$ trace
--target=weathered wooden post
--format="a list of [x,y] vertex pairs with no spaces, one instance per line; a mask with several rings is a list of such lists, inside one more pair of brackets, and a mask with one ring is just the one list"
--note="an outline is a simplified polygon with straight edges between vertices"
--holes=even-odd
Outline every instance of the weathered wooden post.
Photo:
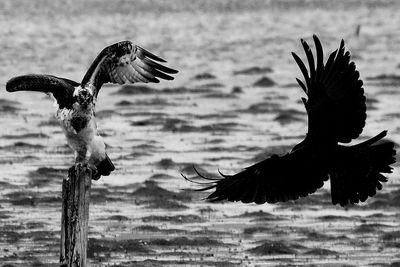
[[77,165],[69,170],[68,179],[63,179],[62,188],[62,209],[61,226],[60,267],[86,267],[88,226],[89,214],[90,188],[91,188],[92,172],[90,168]]

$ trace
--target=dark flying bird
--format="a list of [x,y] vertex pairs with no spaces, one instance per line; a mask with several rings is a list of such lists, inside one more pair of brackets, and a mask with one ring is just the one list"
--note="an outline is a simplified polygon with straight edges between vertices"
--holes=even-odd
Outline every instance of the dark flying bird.
[[101,175],[109,175],[115,168],[107,154],[105,144],[97,129],[95,118],[95,106],[98,94],[103,84],[108,83],[116,83],[120,84],[141,82],[146,83],[150,82],[159,83],[159,79],[171,80],[175,79],[168,74],[175,74],[179,71],[163,66],[157,61],[163,63],[167,61],[128,41],[123,41],[104,48],[91,65],[80,83],[71,80],[50,75],[32,74],[15,77],[9,80],[6,85],[6,90],[10,92],[23,91],[36,91],[51,94],[56,100],[58,105],[57,116],[68,141],[69,146],[74,150],[77,164],[88,164],[94,171],[93,179],[99,179]]
[[395,162],[395,157],[394,143],[389,141],[376,143],[386,135],[386,130],[370,139],[356,145],[346,146],[337,143],[348,143],[359,137],[365,125],[366,117],[366,99],[364,95],[363,84],[355,65],[350,59],[350,53],[345,51],[343,39],[338,50],[331,53],[326,63],[323,63],[323,50],[319,39],[313,35],[316,51],[316,61],[309,46],[305,41],[301,40],[309,65],[309,72],[300,58],[295,53],[291,53],[304,76],[305,82],[296,79],[300,86],[305,92],[308,98],[302,98],[308,117],[308,132],[304,140],[295,146],[290,152],[283,156],[273,155],[269,158],[255,164],[234,175],[227,175],[221,174],[222,178],[208,178],[197,172],[200,177],[210,181],[201,183],[207,185],[197,191],[216,190],[206,198],[212,201],[219,201],[223,200],[262,204],[266,202],[273,203],[299,199],[313,193],[323,185],[330,178],[332,203],[344,206],[351,203],[364,202],[367,198],[375,195],[377,190],[382,190],[382,182],[387,182],[387,178],[381,173],[391,173],[393,169],[389,166]]

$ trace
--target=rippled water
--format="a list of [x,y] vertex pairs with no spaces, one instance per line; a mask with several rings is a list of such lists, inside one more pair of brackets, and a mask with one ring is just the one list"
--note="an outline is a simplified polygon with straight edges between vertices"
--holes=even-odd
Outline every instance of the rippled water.
[[[208,172],[217,173],[217,168],[226,173],[233,173],[273,153],[284,153],[303,138],[306,132],[307,118],[300,100],[303,94],[295,82],[300,72],[290,54],[291,50],[304,57],[299,40],[303,37],[312,44],[312,34],[318,34],[327,53],[337,48],[343,37],[363,78],[368,99],[368,119],[360,141],[387,128],[391,140],[400,143],[400,92],[400,27],[399,5],[395,2],[363,1],[340,2],[336,5],[325,1],[281,1],[260,3],[233,1],[178,1],[171,3],[160,1],[114,1],[110,4],[88,1],[81,3],[76,0],[62,2],[17,0],[0,2],[0,61],[0,114],[0,187],[0,263],[4,266],[54,266],[58,261],[61,182],[73,160],[73,156],[54,117],[55,109],[48,96],[36,93],[6,93],[3,86],[10,77],[27,73],[48,73],[80,81],[92,60],[104,46],[124,39],[128,39],[167,59],[168,65],[181,71],[174,81],[135,87],[103,86],[97,106],[98,125],[108,147],[108,152],[117,169],[113,174],[93,183],[90,211],[89,256],[92,266],[106,266],[114,263],[118,266],[207,266],[342,265],[356,266],[373,264],[382,265],[400,261],[399,246],[400,193],[399,170],[397,166],[383,190],[365,204],[344,209],[330,205],[329,186],[300,201],[274,205],[248,205],[236,203],[211,204],[201,200],[207,195],[191,191],[195,186],[182,179],[180,172],[191,175],[193,164]],[[359,36],[355,34],[357,25],[361,26]],[[263,86],[255,86],[261,80]]]

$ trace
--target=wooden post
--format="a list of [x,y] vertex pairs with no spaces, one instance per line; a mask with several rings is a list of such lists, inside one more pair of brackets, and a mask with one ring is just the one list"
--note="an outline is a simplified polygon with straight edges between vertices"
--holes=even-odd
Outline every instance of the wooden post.
[[89,214],[89,206],[92,172],[90,168],[80,165],[74,165],[69,171],[68,179],[63,179],[62,188],[62,205],[61,228],[61,236],[60,267],[86,267],[88,226]]

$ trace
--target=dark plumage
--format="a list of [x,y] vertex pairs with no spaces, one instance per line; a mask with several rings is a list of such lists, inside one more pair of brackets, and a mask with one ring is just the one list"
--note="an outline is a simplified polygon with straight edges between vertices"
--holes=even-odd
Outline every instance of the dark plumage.
[[175,79],[169,74],[175,74],[179,71],[164,66],[156,62],[166,63],[165,60],[138,46],[134,45],[129,41],[123,41],[104,48],[96,58],[87,71],[84,77],[80,83],[64,78],[57,77],[52,75],[35,74],[31,74],[14,77],[7,82],[6,89],[9,92],[22,91],[35,91],[47,93],[51,93],[56,99],[60,109],[66,107],[70,109],[75,100],[73,95],[76,87],[86,88],[90,87],[93,92],[94,99],[96,98],[100,89],[104,83],[116,83],[120,84],[141,82],[146,83],[150,82],[159,83],[159,79],[171,80]]
[[57,115],[70,146],[76,152],[76,163],[87,163],[96,170],[93,179],[99,179],[101,175],[109,175],[115,168],[106,152],[104,142],[98,133],[95,118],[95,105],[99,91],[104,83],[115,83],[119,84],[141,82],[159,82],[158,78],[168,80],[173,80],[172,74],[177,74],[176,70],[164,66],[157,62],[165,63],[166,61],[138,46],[134,45],[129,41],[123,41],[104,48],[91,65],[80,83],[71,80],[50,75],[32,74],[15,77],[9,80],[6,85],[6,90],[10,92],[23,91],[37,91],[52,94],[56,100],[58,105]]
[[330,54],[327,62],[323,65],[323,51],[319,39],[313,35],[316,49],[316,61],[306,41],[301,40],[308,61],[309,71],[299,57],[294,52],[292,54],[304,77],[305,82],[297,79],[300,86],[305,92],[308,98],[302,98],[308,117],[308,132],[305,139],[294,147],[290,152],[282,156],[274,155],[267,159],[253,165],[234,175],[227,175],[221,174],[223,178],[208,178],[198,173],[200,177],[210,181],[200,191],[215,189],[215,191],[206,198],[212,201],[219,201],[223,200],[262,204],[266,202],[273,203],[297,199],[313,193],[325,183],[330,177],[331,185],[332,203],[343,205],[361,202],[376,194],[376,190],[382,189],[382,183],[388,180],[382,173],[390,173],[393,169],[389,166],[395,162],[394,143],[389,141],[378,143],[386,134],[386,130],[362,143],[351,146],[338,145],[338,143],[349,143],[360,135],[365,125],[366,115],[366,99],[364,95],[363,84],[356,69],[354,62],[350,62],[350,53],[345,51],[343,39],[340,45],[339,49]]
[[34,91],[47,93],[51,93],[57,101],[59,109],[67,108],[71,109],[74,102],[73,94],[76,87],[80,85],[79,83],[74,81],[50,75],[36,74],[30,74],[28,75],[18,76],[13,78],[8,81],[6,85],[6,89],[8,92],[25,91]]

